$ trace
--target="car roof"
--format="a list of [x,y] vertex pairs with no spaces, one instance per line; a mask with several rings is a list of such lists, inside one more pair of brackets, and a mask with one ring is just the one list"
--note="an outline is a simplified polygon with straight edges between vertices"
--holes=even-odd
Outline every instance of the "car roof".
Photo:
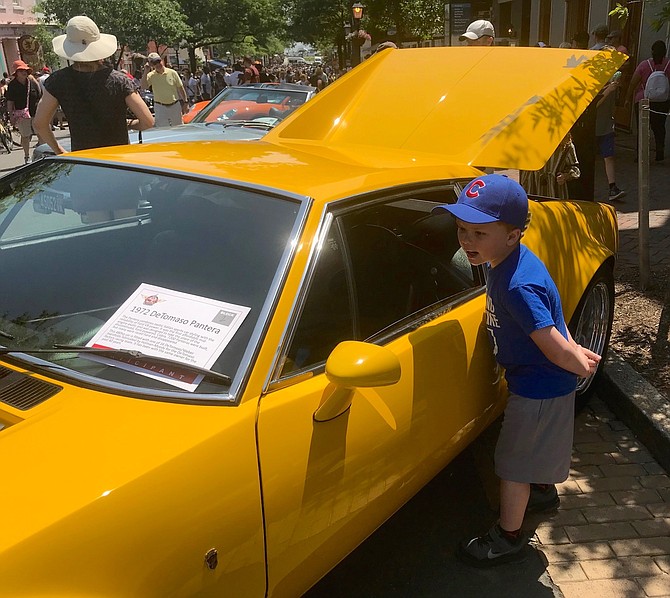
[[[92,158],[219,177],[327,200],[391,185],[477,176],[479,167],[538,169],[546,162],[567,132],[626,57],[617,52],[503,47],[462,47],[388,50],[375,55],[304,104],[259,141],[240,142],[228,141],[103,148],[78,153]],[[412,85],[401,85],[397,82],[411,80],[402,73],[413,73]],[[416,72],[427,73],[417,79]]]

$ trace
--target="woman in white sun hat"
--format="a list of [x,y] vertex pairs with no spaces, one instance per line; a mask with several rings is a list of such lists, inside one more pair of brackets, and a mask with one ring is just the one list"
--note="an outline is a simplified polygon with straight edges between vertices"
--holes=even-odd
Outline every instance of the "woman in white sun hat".
[[[33,122],[36,133],[58,154],[64,151],[54,136],[50,124],[59,104],[66,115],[70,129],[72,150],[129,144],[128,127],[143,130],[153,126],[154,119],[145,103],[137,92],[133,82],[122,73],[104,64],[103,60],[113,55],[118,47],[115,35],[102,34],[95,23],[87,16],[76,16],[67,21],[66,34],[55,37],[52,42],[55,53],[74,63],[70,66],[52,73],[44,85],[45,90]],[[137,117],[130,122],[127,121],[127,108]]]

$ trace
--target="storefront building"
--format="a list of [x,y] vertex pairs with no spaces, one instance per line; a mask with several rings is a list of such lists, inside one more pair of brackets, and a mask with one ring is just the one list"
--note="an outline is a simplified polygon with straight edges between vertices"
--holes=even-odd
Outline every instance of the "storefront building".
[[39,48],[33,36],[37,25],[37,18],[33,11],[35,4],[35,0],[0,0],[0,72],[10,74],[12,63],[16,60],[21,59],[35,68],[39,68]]

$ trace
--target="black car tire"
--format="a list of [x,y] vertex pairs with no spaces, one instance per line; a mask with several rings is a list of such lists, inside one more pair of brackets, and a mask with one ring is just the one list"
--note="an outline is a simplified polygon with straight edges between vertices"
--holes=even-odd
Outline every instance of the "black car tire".
[[596,389],[598,379],[602,374],[611,333],[614,313],[614,282],[612,269],[610,264],[606,263],[599,268],[591,280],[578,305],[568,326],[571,334],[576,342],[601,356],[601,361],[595,373],[586,378],[579,378],[576,396],[576,411],[583,409],[586,405]]

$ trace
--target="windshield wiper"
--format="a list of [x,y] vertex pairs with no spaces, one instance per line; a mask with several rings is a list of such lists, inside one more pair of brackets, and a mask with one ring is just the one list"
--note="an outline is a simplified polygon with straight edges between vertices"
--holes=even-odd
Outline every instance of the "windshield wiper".
[[265,129],[271,129],[275,127],[277,123],[269,123],[250,120],[224,120],[222,121],[215,121],[204,123],[208,126],[215,125],[221,126],[225,128],[230,127],[247,127]]
[[41,354],[49,354],[67,352],[86,353],[99,355],[108,357],[112,359],[119,357],[140,359],[144,359],[148,361],[172,367],[186,369],[197,374],[201,374],[206,378],[219,381],[227,385],[232,384],[232,379],[227,375],[223,374],[194,365],[167,358],[143,354],[142,352],[128,349],[107,349],[74,345],[54,344],[52,349],[26,349],[18,348],[0,347],[0,355],[12,353]]
[[12,339],[12,341],[15,337],[12,335],[4,331],[0,330],[0,336],[8,339]]

